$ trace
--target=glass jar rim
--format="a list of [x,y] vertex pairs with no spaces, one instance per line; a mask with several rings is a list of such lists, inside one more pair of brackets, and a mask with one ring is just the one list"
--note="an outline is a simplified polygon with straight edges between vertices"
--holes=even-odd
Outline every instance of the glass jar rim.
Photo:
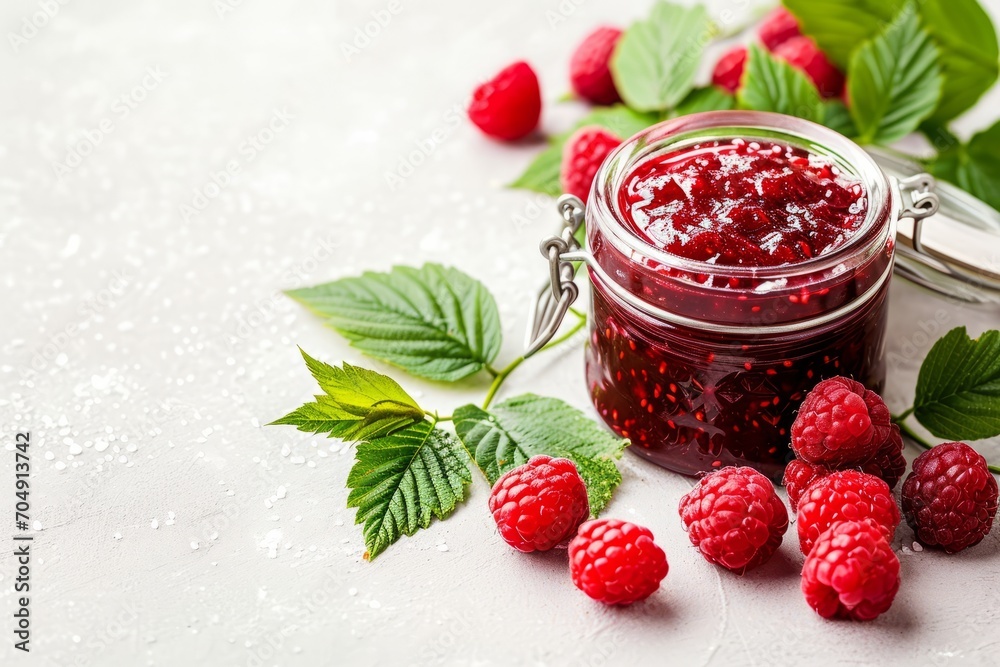
[[[868,248],[876,248],[883,244],[882,236],[889,234],[895,214],[885,215],[886,208],[893,202],[889,179],[870,155],[854,142],[833,130],[807,120],[777,113],[754,111],[712,111],[687,115],[659,123],[631,137],[614,150],[600,166],[594,180],[588,205],[588,219],[595,219],[602,235],[630,254],[652,260],[666,267],[694,274],[710,274],[723,278],[782,279],[828,271]],[[763,267],[715,264],[681,257],[650,244],[619,222],[624,217],[619,205],[617,194],[631,170],[640,162],[656,152],[710,136],[714,138],[740,138],[774,140],[809,150],[834,161],[836,165],[861,181],[868,199],[865,221],[846,242],[832,251],[801,262]],[[883,234],[871,235],[881,220],[886,222]]]

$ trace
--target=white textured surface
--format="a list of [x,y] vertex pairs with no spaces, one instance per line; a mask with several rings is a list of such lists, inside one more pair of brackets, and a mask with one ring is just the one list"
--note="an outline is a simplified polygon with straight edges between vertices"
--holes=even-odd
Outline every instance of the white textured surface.
[[[798,590],[799,555],[791,538],[767,566],[741,579],[709,566],[688,545],[675,512],[689,481],[625,456],[622,485],[607,513],[649,525],[667,552],[672,567],[663,589],[647,603],[628,609],[602,609],[571,587],[563,553],[524,557],[500,544],[485,508],[488,486],[480,479],[453,518],[400,543],[370,565],[343,486],[352,457],[335,443],[286,428],[261,428],[314,392],[295,345],[326,359],[383,367],[360,356],[276,290],[403,263],[447,261],[479,277],[495,292],[505,321],[505,358],[518,354],[527,293],[544,272],[535,244],[555,223],[547,200],[501,188],[531,159],[535,146],[496,146],[461,120],[461,105],[476,79],[521,56],[538,66],[549,101],[565,90],[565,64],[572,45],[601,20],[622,23],[644,13],[647,3],[543,2],[406,2],[348,63],[343,48],[369,20],[395,3],[235,0],[220,18],[217,1],[68,3],[15,53],[5,38],[0,96],[0,278],[3,319],[0,364],[0,518],[12,515],[13,432],[31,429],[34,440],[33,518],[41,523],[35,547],[33,652],[27,657],[10,648],[13,560],[3,545],[0,659],[3,665],[134,665],[577,664],[993,664],[1000,648],[1000,533],[960,556],[908,552],[912,532],[898,531],[904,583],[892,611],[871,625],[824,622],[807,609]],[[900,409],[911,396],[916,365],[936,336],[921,331],[936,318],[977,331],[998,321],[997,311],[975,311],[935,300],[897,281],[892,301],[890,404]],[[579,342],[522,366],[505,391],[536,390],[587,407]],[[403,377],[403,384],[427,406],[447,411],[485,391],[482,378],[444,388]],[[203,211],[186,219],[180,208],[233,160],[241,172]],[[52,167],[103,124],[111,130],[78,167],[57,179]],[[5,2],[0,27],[17,32],[41,2]],[[545,127],[563,129],[580,110],[568,104],[547,107]],[[995,90],[963,128],[987,125],[1000,97]],[[149,67],[163,71],[162,82],[149,78],[126,115],[121,97],[141,85]],[[258,150],[243,145],[273,122],[280,131]],[[405,162],[413,169],[390,191],[385,176]],[[713,6],[739,14],[746,1],[714,2]]]

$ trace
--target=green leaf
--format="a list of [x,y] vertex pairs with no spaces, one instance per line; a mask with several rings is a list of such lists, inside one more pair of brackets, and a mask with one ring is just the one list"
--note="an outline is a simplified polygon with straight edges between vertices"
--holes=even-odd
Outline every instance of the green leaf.
[[591,513],[596,516],[604,509],[622,478],[614,462],[619,458],[628,441],[616,437],[573,407],[558,399],[525,394],[495,405],[487,412],[474,405],[461,406],[454,414],[456,431],[492,485],[504,473],[524,463],[533,456],[542,454],[570,459],[575,463],[587,487]]
[[323,433],[349,441],[367,440],[380,437],[424,419],[425,413],[400,385],[390,378],[376,372],[344,363],[341,369],[316,360],[300,349],[307,366],[325,394],[316,396],[315,402],[307,403],[270,425],[293,425],[303,432]]
[[716,86],[707,86],[692,90],[676,108],[675,115],[680,116],[709,111],[732,110],[736,105],[736,100],[734,96],[726,91]]
[[628,106],[640,111],[660,111],[674,108],[691,91],[705,45],[715,33],[716,29],[703,6],[686,7],[662,1],[655,4],[648,19],[636,22],[624,32],[611,59],[611,69],[617,89]]
[[856,47],[879,33],[899,11],[906,2],[905,0],[783,0],[783,4],[799,21],[804,33],[812,37],[827,56],[842,69],[846,69]]
[[920,20],[912,4],[908,4],[884,32],[862,45],[851,58],[848,79],[851,114],[858,129],[860,143],[890,144],[913,132],[936,108],[941,95],[941,74],[937,63],[938,52],[927,31],[921,27]]
[[493,297],[481,283],[456,269],[426,263],[422,268],[395,267],[388,273],[367,272],[360,276],[286,292],[293,298],[327,319],[327,323],[347,338],[353,346],[367,354],[404,369],[413,374],[434,380],[455,381],[479,371],[495,359],[501,344],[501,329],[498,311]]
[[412,535],[419,529],[428,527],[433,518],[445,519],[464,498],[466,486],[472,482],[468,454],[456,438],[424,420],[385,437],[362,443],[357,450],[357,460],[348,476],[347,485],[350,490],[347,506],[358,508],[356,523],[364,523],[364,536],[369,560],[374,559],[403,534]]
[[823,117],[822,124],[829,128],[834,130],[849,138],[853,138],[857,136],[857,129],[851,116],[850,112],[841,100],[832,99],[823,101]]
[[741,88],[738,93],[738,98],[741,108],[760,111],[767,111],[781,113],[820,122],[824,119],[824,108],[818,91],[806,75],[782,60],[776,59],[758,45],[751,44],[749,48],[749,57]]
[[916,389],[914,413],[919,422],[935,436],[952,440],[977,440],[1000,435],[1000,331],[992,330],[985,332],[976,340],[970,339],[964,326],[950,331],[935,343],[920,368]]
[[940,153],[929,165],[929,169],[934,175],[951,182],[974,195],[996,209],[1000,210],[1000,121],[991,127],[973,136],[968,143],[954,145]]
[[935,121],[943,122],[956,117],[974,105],[978,100],[996,81],[1000,72],[1000,50],[995,29],[989,15],[976,0],[921,0],[920,7],[923,23],[940,49],[940,63],[944,76],[944,82],[940,103],[932,117]]
[[624,139],[630,137],[657,122],[658,115],[638,112],[620,104],[612,106],[595,108],[575,124],[573,130],[553,137],[550,146],[538,154],[523,174],[509,185],[513,188],[526,189],[555,197],[562,193],[560,182],[560,170],[564,145],[573,132],[582,127],[595,125],[606,128]]

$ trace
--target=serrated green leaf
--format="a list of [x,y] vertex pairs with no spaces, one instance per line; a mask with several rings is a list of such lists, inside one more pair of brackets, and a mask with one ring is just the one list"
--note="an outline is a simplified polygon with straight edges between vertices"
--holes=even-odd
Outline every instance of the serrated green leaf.
[[624,139],[628,138],[658,121],[658,115],[638,112],[620,104],[607,107],[596,107],[575,124],[573,130],[553,137],[549,146],[538,154],[522,175],[509,185],[513,188],[524,189],[556,197],[562,193],[560,182],[560,171],[563,149],[566,141],[576,130],[582,127],[595,125],[606,128]]
[[924,25],[939,48],[941,69],[944,75],[944,80],[940,102],[931,119],[939,122],[944,122],[956,117],[974,105],[979,99],[997,80],[1000,69],[1000,50],[995,29],[989,15],[976,0],[921,0],[919,6]]
[[736,107],[736,97],[724,90],[714,85],[693,89],[678,106],[675,111],[675,116],[682,116],[701,112],[731,110]]
[[315,402],[307,403],[271,425],[293,425],[303,432],[323,433],[349,441],[357,441],[380,437],[424,419],[424,412],[410,396],[392,379],[376,372],[344,363],[341,369],[316,360],[300,349],[307,366],[325,394],[316,396]]
[[688,7],[661,1],[654,4],[649,18],[635,23],[627,29],[620,39],[611,60],[611,69],[617,89],[628,106],[639,111],[659,111],[671,109],[681,102],[694,86],[694,80],[705,45],[717,30],[702,5]]
[[928,166],[933,174],[958,186],[974,195],[996,209],[1000,210],[1000,121],[989,128],[973,136],[968,143],[953,145],[939,154]]
[[768,111],[795,116],[816,122],[822,122],[824,118],[824,107],[818,91],[806,75],[782,60],[776,58],[757,45],[751,44],[749,48],[749,57],[741,88],[738,92],[738,100],[741,108],[760,111]]
[[849,111],[844,103],[839,100],[832,99],[823,101],[823,119],[822,124],[831,129],[849,138],[853,138],[857,136],[857,129]]
[[541,454],[567,458],[574,462],[587,487],[591,512],[595,517],[604,509],[622,478],[614,462],[619,458],[628,441],[618,438],[601,427],[578,410],[558,399],[526,394],[506,400],[485,411],[474,405],[463,406],[454,412],[455,429],[492,485],[504,473],[524,463],[533,456]]
[[804,33],[813,38],[824,53],[842,69],[846,69],[855,48],[880,32],[902,8],[907,0],[783,0],[783,4],[798,20]]
[[413,374],[434,380],[455,381],[479,371],[495,359],[501,344],[501,329],[498,311],[493,297],[481,283],[456,269],[434,264],[425,264],[422,268],[395,267],[388,273],[367,272],[360,276],[287,292],[292,297],[326,319],[327,323],[347,338],[353,346],[367,354],[404,369]]
[[358,508],[356,523],[364,523],[364,535],[368,559],[372,560],[403,535],[412,535],[419,529],[428,527],[433,518],[445,519],[465,497],[465,489],[472,482],[468,453],[454,436],[435,427],[427,421],[422,421],[385,437],[365,442],[358,446],[356,462],[348,476],[347,485],[350,490],[347,506]]
[[989,438],[1000,435],[1000,331],[992,330],[985,332],[977,340],[970,339],[964,326],[950,331],[935,343],[922,364],[917,380],[914,414],[919,422],[937,437],[955,440],[973,440]]
[[860,143],[879,144],[890,144],[913,132],[936,108],[941,95],[942,80],[938,63],[938,51],[927,31],[922,28],[914,5],[908,4],[884,31],[858,48],[851,58],[848,79],[851,115],[858,130]]

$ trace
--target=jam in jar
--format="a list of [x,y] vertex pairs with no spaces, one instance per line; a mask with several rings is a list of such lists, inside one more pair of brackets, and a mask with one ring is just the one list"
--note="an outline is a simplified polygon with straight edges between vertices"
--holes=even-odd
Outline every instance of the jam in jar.
[[592,301],[586,364],[588,388],[598,413],[615,432],[632,440],[631,451],[669,469],[690,475],[728,465],[750,465],[778,481],[790,455],[788,432],[803,396],[823,378],[847,375],[878,391],[885,381],[883,357],[888,284],[892,269],[897,202],[886,176],[860,147],[833,131],[800,119],[757,112],[709,112],[667,121],[633,137],[612,153],[599,170],[586,209]]

